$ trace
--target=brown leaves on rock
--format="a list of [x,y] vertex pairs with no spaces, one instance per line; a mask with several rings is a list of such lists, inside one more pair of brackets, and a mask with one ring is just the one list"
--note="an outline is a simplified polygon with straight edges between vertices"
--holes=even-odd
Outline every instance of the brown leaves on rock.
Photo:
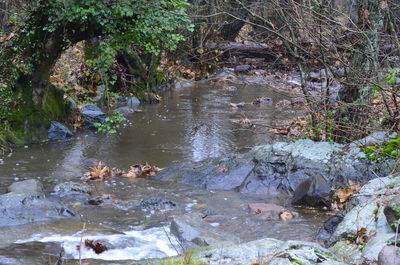
[[355,241],[356,244],[361,246],[366,244],[370,239],[372,236],[376,235],[376,232],[374,231],[369,231],[365,228],[364,227],[359,230],[358,230],[356,234]]
[[151,177],[156,176],[158,172],[162,170],[162,169],[155,166],[151,166],[150,164],[146,163],[137,163],[131,166],[128,171],[121,170],[116,168],[109,169],[111,168],[102,165],[101,161],[97,166],[91,167],[91,171],[84,174],[87,177],[86,181],[90,182],[91,181],[101,181],[108,178],[118,177],[139,178]]
[[157,167],[149,165],[148,163],[138,163],[130,167],[130,169],[125,176],[131,178],[137,178],[152,177],[156,175],[161,169]]
[[351,196],[355,193],[356,193],[361,189],[361,185],[360,183],[349,180],[348,183],[348,187],[342,188],[340,188],[335,192],[334,197],[336,199],[332,204],[331,209],[336,210],[343,209]]
[[307,134],[307,130],[310,126],[309,122],[306,117],[297,117],[294,119],[290,120],[280,124],[272,123],[273,128],[269,129],[269,131],[275,134],[283,135],[288,137],[299,136],[303,134]]
[[107,246],[106,246],[99,241],[97,241],[86,239],[85,242],[85,247],[88,248],[93,249],[96,254],[99,254],[107,250],[108,250]]

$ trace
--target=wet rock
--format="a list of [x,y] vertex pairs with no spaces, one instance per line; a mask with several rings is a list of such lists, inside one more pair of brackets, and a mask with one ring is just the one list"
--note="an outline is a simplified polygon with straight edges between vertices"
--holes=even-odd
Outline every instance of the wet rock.
[[69,139],[74,136],[74,135],[69,128],[62,124],[58,122],[54,121],[52,121],[49,129],[48,130],[48,138],[51,140],[65,140]]
[[234,242],[239,242],[239,239],[234,236],[221,231],[217,228],[202,220],[200,216],[192,215],[185,215],[181,216],[174,217],[171,223],[170,230],[173,235],[179,240],[185,251],[202,246],[207,246],[219,244],[226,244]]
[[91,198],[88,200],[88,204],[91,205],[97,206],[106,205],[112,205],[114,202],[114,198],[109,194],[102,194],[102,195]]
[[260,219],[265,220],[282,220],[287,221],[285,220],[293,219],[296,215],[283,207],[275,204],[259,203],[251,203],[253,204],[249,204],[249,208],[252,213],[255,214],[259,215]]
[[400,257],[399,248],[394,246],[386,246],[380,251],[378,259],[378,265],[400,265]]
[[127,116],[135,112],[135,110],[129,107],[120,107],[114,110],[117,111],[124,115],[125,116]]
[[7,189],[9,192],[13,192],[17,194],[21,194],[31,196],[43,196],[44,194],[44,189],[43,185],[39,180],[35,179],[29,179],[22,181],[16,182],[10,185]]
[[254,105],[262,106],[263,105],[271,105],[272,103],[272,99],[267,97],[259,97],[255,99],[252,103]]
[[90,195],[92,192],[92,188],[88,185],[84,183],[72,182],[66,182],[58,184],[54,187],[54,193],[60,196],[65,196],[77,194],[86,194]]
[[316,264],[323,265],[342,265],[346,264],[333,255],[331,251],[314,243],[297,241],[282,241],[270,238],[258,240],[237,245],[221,246],[217,246],[209,250],[199,250],[194,253],[193,258],[198,259],[210,265],[230,265],[253,264],[268,264],[279,265],[302,264],[307,264],[312,265]]
[[234,68],[234,71],[238,73],[248,72],[251,68],[251,66],[247,64],[243,65],[239,65]]
[[[102,161],[101,161],[97,159],[91,158],[89,158],[82,161],[83,166],[87,169],[91,169],[90,168],[98,166]],[[104,165],[104,163],[101,164]]]
[[338,215],[336,215],[331,217],[326,221],[325,221],[323,225],[318,232],[316,239],[317,242],[324,242],[329,239],[336,229],[336,228],[343,219],[343,217]]
[[162,198],[148,198],[150,199],[145,199],[140,202],[139,207],[143,209],[150,210],[160,211],[161,210],[172,210],[176,208],[177,206],[178,205],[174,202],[173,201]]
[[367,160],[358,147],[349,145],[333,144],[325,142],[316,142],[309,140],[300,140],[293,142],[282,142],[254,147],[248,154],[233,154],[218,158],[209,158],[199,162],[186,162],[170,166],[158,173],[154,179],[175,181],[205,189],[213,189],[232,190],[244,193],[255,193],[294,192],[300,183],[311,177],[324,176],[328,181],[328,186],[346,186],[349,180],[360,182],[365,182],[378,176],[387,176],[396,161],[391,159],[376,161]]
[[82,111],[82,114],[84,118],[85,123],[85,127],[91,129],[95,129],[94,123],[104,123],[106,116],[106,114],[98,107],[94,104],[85,104]]
[[[400,196],[398,195],[391,199],[385,207],[384,209],[384,213],[389,224],[393,224],[395,222],[400,220]],[[396,226],[392,226],[393,231],[396,232]]]
[[10,192],[6,194],[0,195],[0,226],[7,226],[20,225],[30,223],[49,221],[56,220],[62,218],[67,218],[75,216],[73,212],[57,201],[47,198],[27,195],[13,192]]
[[328,206],[330,205],[329,201],[329,197],[331,189],[330,185],[326,181],[323,177],[319,176],[312,176],[299,184],[294,193],[292,201],[293,205],[303,206],[322,207]]
[[137,109],[140,104],[140,102],[138,98],[136,97],[131,97],[130,98],[129,97],[127,101],[127,105],[129,108],[136,109]]

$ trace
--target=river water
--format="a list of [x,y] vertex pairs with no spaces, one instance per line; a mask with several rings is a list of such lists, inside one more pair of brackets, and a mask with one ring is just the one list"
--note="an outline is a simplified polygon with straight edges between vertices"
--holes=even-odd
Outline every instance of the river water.
[[[268,132],[268,127],[272,122],[286,120],[296,115],[295,111],[278,109],[275,104],[290,95],[266,85],[247,84],[234,87],[207,82],[165,92],[161,104],[141,105],[142,112],[132,114],[127,125],[116,135],[103,135],[92,133],[78,133],[76,138],[67,142],[47,143],[25,146],[4,157],[4,164],[0,166],[0,189],[3,194],[8,185],[15,181],[33,178],[42,180],[49,194],[57,183],[68,181],[80,181],[86,170],[81,162],[88,158],[97,158],[109,166],[124,169],[141,160],[162,167],[181,161],[199,161],[205,158],[221,156],[234,152],[244,152],[256,145],[272,143],[277,138]],[[3,236],[0,240],[0,264],[42,264],[48,260],[54,261],[63,248],[64,257],[71,259],[85,258],[98,260],[98,265],[108,260],[117,260],[116,265],[125,260],[171,256],[181,251],[168,231],[171,216],[187,213],[211,213],[209,220],[211,224],[237,236],[244,241],[265,237],[272,237],[280,239],[309,239],[314,236],[325,215],[296,209],[300,216],[288,222],[263,221],[248,213],[248,204],[254,202],[276,203],[290,208],[290,198],[284,195],[278,196],[243,194],[225,191],[205,191],[174,183],[158,182],[146,179],[120,179],[93,184],[96,195],[109,194],[113,198],[110,204],[98,206],[88,205],[87,198],[64,198],[65,203],[80,215],[80,221],[60,221],[43,224],[34,224],[1,229]],[[160,212],[141,210],[136,207],[141,200],[156,197],[175,201],[178,207],[172,211]],[[99,255],[88,249],[78,252],[77,247],[83,238],[106,240],[113,248]],[[259,106],[246,103],[243,108],[231,108],[228,104],[243,102],[250,103],[257,97],[269,97],[272,103]],[[256,128],[242,128],[238,122],[246,117],[256,124]],[[83,235],[79,232],[84,225],[87,229]]]

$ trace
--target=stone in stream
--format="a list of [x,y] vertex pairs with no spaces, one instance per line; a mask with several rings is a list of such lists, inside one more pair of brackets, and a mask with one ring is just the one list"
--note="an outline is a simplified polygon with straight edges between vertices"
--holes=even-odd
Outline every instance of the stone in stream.
[[72,138],[74,135],[69,128],[62,124],[58,122],[54,121],[52,121],[49,129],[48,130],[48,138],[51,140],[66,140]]
[[183,252],[192,249],[202,246],[207,246],[219,244],[226,244],[241,241],[236,237],[234,236],[222,231],[206,222],[201,219],[201,217],[193,214],[189,215],[178,216],[174,217],[171,223],[170,230],[173,235],[178,239],[182,248]]
[[125,106],[124,107],[120,107],[114,110],[117,111],[125,116],[127,116],[135,112],[135,110],[129,107]]
[[97,167],[100,163],[104,166],[106,165],[101,161],[97,159],[93,158],[89,158],[87,159],[86,159],[82,161],[82,165],[87,169],[91,169],[93,167]]
[[299,184],[294,193],[292,201],[292,205],[304,206],[321,207],[330,206],[330,201],[329,197],[331,190],[330,186],[323,177],[319,176],[312,176]]
[[29,179],[22,181],[16,182],[10,185],[7,189],[9,192],[13,192],[17,194],[23,194],[29,196],[43,196],[44,194],[44,188],[42,184],[39,180],[35,179]]
[[176,208],[177,206],[178,205],[174,202],[170,200],[162,198],[154,197],[156,198],[151,198],[145,199],[140,202],[139,207],[142,209],[159,211],[162,210],[172,210]]
[[97,105],[93,104],[85,104],[82,111],[82,114],[84,118],[85,127],[90,129],[94,129],[97,128],[93,125],[96,123],[104,123],[106,116],[106,115]]
[[251,203],[253,204],[249,204],[249,208],[252,213],[255,214],[259,215],[260,219],[265,220],[282,220],[287,221],[285,220],[293,219],[296,215],[297,214],[291,212],[285,208],[281,206],[275,204],[259,203]]
[[88,184],[77,182],[63,182],[65,183],[60,183],[55,186],[54,188],[54,192],[56,195],[63,196],[73,195],[80,194],[89,195],[92,193],[92,189]]

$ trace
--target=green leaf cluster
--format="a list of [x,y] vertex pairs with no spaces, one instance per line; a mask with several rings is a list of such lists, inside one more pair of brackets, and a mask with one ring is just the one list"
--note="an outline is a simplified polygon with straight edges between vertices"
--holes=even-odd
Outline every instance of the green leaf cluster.
[[361,151],[365,153],[367,158],[371,160],[375,160],[384,157],[389,157],[397,159],[400,157],[399,155],[400,151],[400,136],[397,136],[383,143],[365,147],[361,148]]
[[125,122],[127,119],[121,113],[117,111],[113,111],[111,115],[106,118],[104,123],[96,123],[93,125],[97,128],[98,132],[108,134],[113,134],[117,133],[117,132],[120,127],[121,123]]

